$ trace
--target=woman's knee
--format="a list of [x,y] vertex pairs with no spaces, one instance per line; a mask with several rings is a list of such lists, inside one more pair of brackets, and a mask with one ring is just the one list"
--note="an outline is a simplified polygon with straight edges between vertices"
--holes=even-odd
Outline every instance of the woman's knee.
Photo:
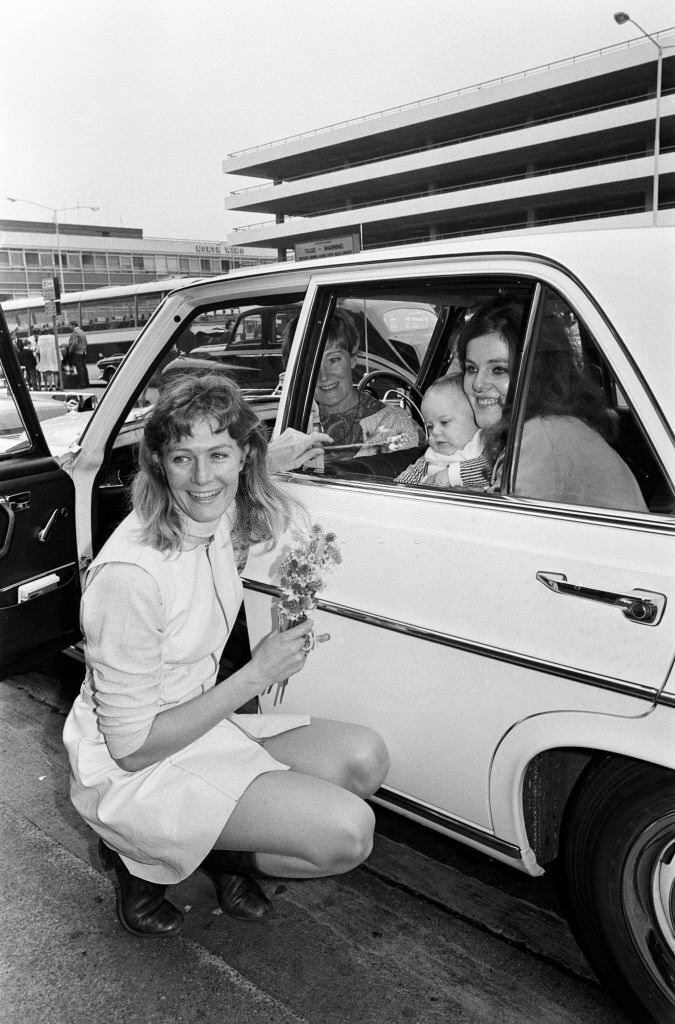
[[314,858],[320,868],[328,874],[345,873],[365,861],[372,851],[375,822],[374,812],[363,800],[355,800],[339,818],[334,818],[322,831],[314,851]]
[[344,781],[345,787],[360,796],[365,798],[370,796],[379,788],[387,774],[390,765],[389,754],[383,739],[378,733],[368,728],[362,728],[354,738],[349,757],[345,766],[347,776]]

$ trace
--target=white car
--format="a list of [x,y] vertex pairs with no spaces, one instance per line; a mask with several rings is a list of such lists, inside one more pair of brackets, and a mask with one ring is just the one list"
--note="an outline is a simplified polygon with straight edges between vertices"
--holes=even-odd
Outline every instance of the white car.
[[[675,477],[673,337],[675,325],[675,231],[665,228],[486,236],[243,271],[180,288],[165,299],[120,367],[78,442],[58,461],[50,457],[37,422],[16,382],[5,325],[0,352],[25,425],[23,448],[0,456],[0,666],[9,672],[76,640],[81,571],[126,512],[126,490],[145,413],[137,400],[185,325],[214,309],[301,304],[274,432],[309,428],[326,326],[335,308],[367,313],[378,304],[409,311],[395,326],[413,339],[420,365],[414,385],[406,368],[394,382],[370,372],[366,351],[362,386],[419,417],[420,395],[431,381],[457,366],[456,337],[481,303],[504,296],[520,304],[526,326],[511,383],[512,427],[500,484],[484,491],[396,485],[393,478],[416,453],[383,449],[365,457],[349,451],[324,467],[287,471],[283,479],[314,521],[337,535],[343,561],[327,579],[314,614],[316,634],[329,634],[286,687],[282,709],[366,723],[385,736],[392,766],[378,802],[535,877],[555,865],[572,926],[593,968],[635,1022],[675,1020]],[[596,382],[618,428],[614,447],[635,478],[643,496],[635,511],[535,497],[518,489],[520,440],[541,333],[548,317],[565,330],[581,375]],[[278,552],[252,551],[244,571],[245,613],[252,645],[273,626],[279,590]]]

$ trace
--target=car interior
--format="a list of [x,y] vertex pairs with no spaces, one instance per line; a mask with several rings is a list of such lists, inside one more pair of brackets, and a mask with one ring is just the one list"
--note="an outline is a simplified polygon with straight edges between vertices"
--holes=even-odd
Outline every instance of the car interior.
[[[439,288],[438,282],[426,283],[414,293],[405,292],[399,303],[419,301],[422,295],[434,310],[435,322],[417,349],[421,356],[419,369],[412,382],[404,373],[381,372],[366,373],[358,383],[382,401],[406,405],[418,423],[424,426],[420,410],[421,397],[430,383],[451,370],[456,356],[456,341],[462,326],[476,308],[492,298],[507,296],[522,302],[524,312],[529,306],[533,291],[533,282],[515,280],[494,279],[490,281],[462,282],[461,293],[457,292],[457,281],[449,282],[445,289]],[[558,317],[585,373],[599,383],[606,406],[613,412],[617,426],[612,445],[633,472],[649,510],[658,514],[672,514],[675,509],[675,499],[665,473],[635,413],[590,334],[564,300],[548,289],[543,292],[544,315]],[[358,451],[325,466],[324,475],[344,479],[369,478],[370,482],[392,484],[397,476],[423,453],[426,446],[395,451],[384,448],[374,454],[359,455]],[[340,297],[336,296],[336,308],[340,308]],[[371,288],[371,296],[380,294]],[[360,301],[368,303],[362,295]]]

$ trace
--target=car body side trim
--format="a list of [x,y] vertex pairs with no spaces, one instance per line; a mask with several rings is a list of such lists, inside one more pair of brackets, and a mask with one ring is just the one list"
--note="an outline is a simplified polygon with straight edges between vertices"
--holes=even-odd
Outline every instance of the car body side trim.
[[519,861],[523,859],[521,850],[515,845],[497,837],[465,822],[428,807],[386,787],[382,787],[372,796],[373,801],[394,809],[400,813],[413,818],[437,829],[463,837],[482,847],[491,849],[502,857]]
[[635,512],[568,505],[515,495],[497,494],[457,489],[445,491],[415,485],[414,489],[405,485],[394,486],[391,480],[377,480],[370,476],[336,477],[317,475],[301,475],[296,471],[290,470],[274,474],[283,480],[295,483],[301,482],[303,486],[334,486],[376,494],[384,492],[389,496],[409,496],[414,493],[416,501],[447,501],[493,508],[497,505],[504,513],[531,516],[539,518],[567,520],[571,518],[581,523],[609,525],[614,528],[653,533],[670,537],[675,536],[675,517],[672,513],[658,514],[650,512]]
[[[647,701],[651,704],[658,703],[669,704],[675,702],[670,695],[660,695],[658,690],[652,686],[643,686],[617,677],[605,676],[562,664],[528,656],[516,652],[429,629],[409,623],[338,604],[319,598],[316,605],[322,611],[377,627],[495,660],[619,693]],[[274,597],[279,597],[279,587],[243,577],[242,581],[246,589]]]

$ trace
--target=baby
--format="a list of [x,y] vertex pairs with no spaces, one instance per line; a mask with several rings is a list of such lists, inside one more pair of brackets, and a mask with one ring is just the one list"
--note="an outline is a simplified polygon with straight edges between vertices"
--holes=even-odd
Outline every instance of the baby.
[[482,452],[482,432],[477,428],[469,402],[463,390],[461,375],[456,374],[439,378],[428,387],[423,398],[421,408],[427,431],[429,446],[424,454],[397,477],[395,483],[416,484],[440,488],[446,488],[455,486],[484,490],[489,480],[489,465]]

